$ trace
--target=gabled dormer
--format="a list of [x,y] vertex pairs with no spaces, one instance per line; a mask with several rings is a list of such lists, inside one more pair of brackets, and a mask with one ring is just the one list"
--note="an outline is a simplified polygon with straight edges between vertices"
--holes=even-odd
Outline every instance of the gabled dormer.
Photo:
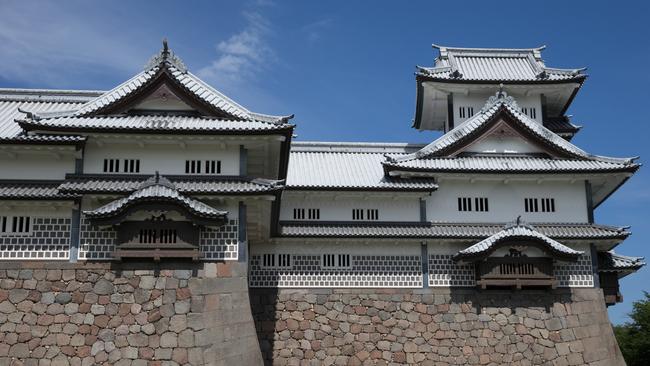
[[431,143],[414,153],[398,156],[387,155],[383,163],[385,173],[392,177],[440,177],[444,175],[461,175],[470,176],[502,174],[514,174],[519,177],[526,175],[544,178],[551,174],[559,176],[563,175],[571,180],[582,179],[589,180],[591,186],[590,195],[595,208],[640,167],[632,158],[617,158],[598,156],[586,152],[531,118],[522,111],[516,99],[500,89],[470,118]]
[[[562,69],[547,67],[541,56],[542,47],[526,49],[461,48],[432,45],[440,52],[432,67],[418,67],[416,74],[417,87],[416,110],[413,127],[420,130],[432,130],[449,131],[471,117],[480,110],[484,100],[503,85],[507,87],[509,93],[517,98],[521,112],[533,120],[551,127],[546,121],[557,121],[563,117],[573,98],[586,78],[583,69]],[[566,130],[572,125],[562,126],[564,133],[575,133],[577,129],[570,131]]]

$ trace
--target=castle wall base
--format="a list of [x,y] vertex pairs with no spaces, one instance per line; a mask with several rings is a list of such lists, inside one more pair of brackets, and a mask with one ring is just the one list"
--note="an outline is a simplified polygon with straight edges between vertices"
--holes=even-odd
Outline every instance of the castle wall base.
[[262,365],[262,359],[250,309],[245,263],[229,262],[207,263],[122,263],[96,262],[92,263],[30,262],[0,262],[0,365],[23,365],[44,366],[109,364],[119,366],[190,365]]
[[606,310],[601,290],[590,288],[547,291],[479,291],[472,289],[434,289],[417,290],[397,289],[373,289],[335,290],[317,289],[294,290],[251,289],[252,308],[260,340],[260,345],[267,364],[312,365],[326,364],[349,365],[415,364],[428,365],[624,365]]

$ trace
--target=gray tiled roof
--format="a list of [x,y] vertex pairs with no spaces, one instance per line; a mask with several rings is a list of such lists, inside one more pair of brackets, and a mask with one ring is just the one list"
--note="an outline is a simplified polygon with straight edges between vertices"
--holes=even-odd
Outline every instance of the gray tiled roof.
[[418,75],[429,78],[440,80],[458,80],[488,82],[538,82],[561,81],[575,81],[583,79],[587,76],[581,72],[585,69],[560,69],[547,67],[541,57],[543,47],[530,49],[496,49],[474,48],[462,48],[446,47],[434,45],[440,52],[440,56],[436,58],[434,68],[419,67]]
[[[250,111],[207,84],[191,73],[187,69],[180,59],[165,44],[158,54],[154,55],[144,70],[118,86],[78,107],[73,111],[62,114],[71,117],[89,116],[100,112],[104,109],[121,101],[139,91],[162,72],[164,72],[189,93],[191,93],[200,100],[236,120],[265,122],[270,123],[284,123],[293,116],[274,116],[261,114]],[[33,119],[41,119],[55,117],[61,117],[62,113],[46,113],[33,113]]]
[[383,144],[304,142],[293,142],[287,178],[287,189],[353,189],[429,191],[436,190],[437,186],[432,179],[403,179],[386,177],[381,164],[385,153],[404,154],[408,151],[413,151],[413,146],[405,144]]
[[568,133],[574,134],[583,127],[573,124],[567,116],[557,118],[548,118],[544,120],[543,125],[550,130],[557,134]]
[[[505,224],[501,223],[414,223],[402,222],[380,223],[338,222],[281,222],[281,235],[287,237],[324,237],[373,238],[415,238],[468,239],[482,239],[495,234],[502,230]],[[584,223],[563,224],[558,223],[539,223],[534,226],[538,232],[555,239],[596,240],[594,239],[623,240],[631,233],[624,228]]]
[[[22,118],[26,115],[20,112],[19,109],[40,112],[66,111],[73,110],[83,103],[95,97],[97,92],[92,92],[60,90],[50,90],[36,89],[32,90],[22,89],[0,89],[0,140],[5,141],[16,137],[24,135],[24,131],[14,120],[18,118]],[[54,137],[51,139],[56,139],[60,137]],[[25,137],[21,137],[24,142]]]
[[522,155],[486,155],[462,156],[449,158],[439,157],[411,160],[395,163],[389,162],[383,163],[388,167],[400,170],[417,171],[456,172],[508,173],[565,173],[588,172],[602,172],[633,171],[637,169],[639,165],[615,163],[595,160],[561,159]]
[[[253,194],[272,193],[282,188],[280,182],[261,179],[252,179],[244,177],[210,177],[166,176],[175,186],[178,191],[185,194]],[[65,181],[58,186],[60,191],[80,194],[85,193],[125,193],[135,191],[150,176],[135,175],[67,175]]]
[[113,116],[83,117],[59,117],[43,119],[19,119],[19,124],[26,130],[53,129],[64,131],[88,130],[103,131],[168,131],[192,133],[214,132],[219,133],[229,133],[263,131],[271,132],[278,131],[290,131],[294,126],[290,124],[278,124],[269,122],[255,121],[226,120],[206,117],[186,116],[181,115],[171,116],[141,115],[130,115]]
[[453,257],[456,259],[478,256],[485,254],[492,250],[497,244],[505,240],[514,239],[525,239],[534,240],[545,245],[552,251],[573,257],[577,257],[585,252],[574,250],[541,233],[531,226],[519,224],[507,226],[507,227],[483,240],[460,251]]
[[65,199],[72,199],[78,197],[78,196],[71,193],[65,193],[59,192],[57,188],[61,182],[60,181],[42,182],[14,181],[6,181],[0,180],[0,199],[6,200],[17,199],[52,199],[56,200]]
[[643,257],[634,257],[621,255],[612,251],[606,252],[599,252],[599,271],[608,272],[633,272],[646,265]]
[[397,156],[389,156],[386,163],[393,167],[397,167],[403,164],[412,164],[411,161],[437,157],[444,157],[446,152],[450,151],[479,134],[484,126],[493,120],[498,113],[503,111],[513,117],[514,122],[545,143],[570,156],[574,159],[626,165],[633,167],[638,166],[633,162],[634,158],[616,158],[606,157],[589,154],[530,118],[521,111],[513,97],[509,96],[504,91],[500,91],[494,96],[490,97],[483,108],[477,113],[442,136],[415,153]]
[[172,186],[162,183],[154,183],[153,185],[145,184],[140,188],[126,197],[118,199],[110,203],[91,211],[84,211],[85,215],[91,218],[98,218],[111,217],[118,214],[132,205],[139,203],[160,201],[173,202],[183,207],[193,214],[205,218],[220,218],[226,215],[227,212],[218,210],[202,202],[182,195]]

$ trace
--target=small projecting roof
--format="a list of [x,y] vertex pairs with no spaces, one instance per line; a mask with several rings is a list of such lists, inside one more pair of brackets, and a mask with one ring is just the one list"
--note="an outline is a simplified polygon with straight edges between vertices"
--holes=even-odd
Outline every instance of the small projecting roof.
[[459,251],[453,258],[456,260],[475,259],[488,254],[495,249],[498,244],[507,241],[520,241],[527,242],[532,241],[536,243],[540,243],[546,250],[558,255],[574,259],[583,254],[584,252],[574,250],[541,233],[531,226],[521,222],[518,218],[515,223],[507,225],[504,229],[477,243],[465,249]]
[[638,257],[626,256],[616,253],[613,250],[605,252],[598,252],[598,258],[599,264],[597,269],[601,272],[614,272],[618,273],[619,277],[623,277],[628,274],[635,272],[647,264],[644,261],[644,257]]
[[191,214],[204,219],[213,219],[222,218],[227,215],[227,212],[218,210],[200,201],[181,195],[170,181],[157,175],[148,180],[140,186],[137,190],[126,197],[117,200],[91,211],[84,211],[84,214],[91,219],[97,219],[115,217],[122,214],[131,207],[138,204],[159,202],[164,203],[172,203],[182,207]]

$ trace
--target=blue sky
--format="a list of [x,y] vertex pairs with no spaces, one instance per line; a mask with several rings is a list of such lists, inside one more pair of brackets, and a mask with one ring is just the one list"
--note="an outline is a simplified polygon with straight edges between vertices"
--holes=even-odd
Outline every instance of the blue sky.
[[[650,10],[648,2],[587,2],[549,1],[532,5],[519,1],[480,2],[418,1],[372,2],[368,1],[218,2],[129,1],[120,2],[76,1],[39,2],[3,0],[0,6],[0,87],[26,87],[92,89],[108,89],[139,71],[153,53],[159,49],[162,37],[168,37],[171,48],[180,55],[191,70],[250,109],[265,113],[296,114],[298,140],[429,142],[438,135],[432,132],[420,133],[410,128],[415,102],[414,65],[431,65],[435,56],[430,44],[476,47],[534,47],[547,44],[543,56],[550,67],[588,67],[589,78],[569,111],[576,123],[585,126],[573,142],[590,152],[610,156],[642,156],[642,162],[650,158],[649,125],[645,112],[650,96],[648,91],[650,50],[648,21]],[[617,250],[624,254],[650,257],[650,172],[645,167],[596,211],[597,223],[632,226],[633,235]],[[621,281],[625,302],[609,309],[614,323],[624,322],[634,300],[642,298],[642,290],[650,291],[647,268]]]

